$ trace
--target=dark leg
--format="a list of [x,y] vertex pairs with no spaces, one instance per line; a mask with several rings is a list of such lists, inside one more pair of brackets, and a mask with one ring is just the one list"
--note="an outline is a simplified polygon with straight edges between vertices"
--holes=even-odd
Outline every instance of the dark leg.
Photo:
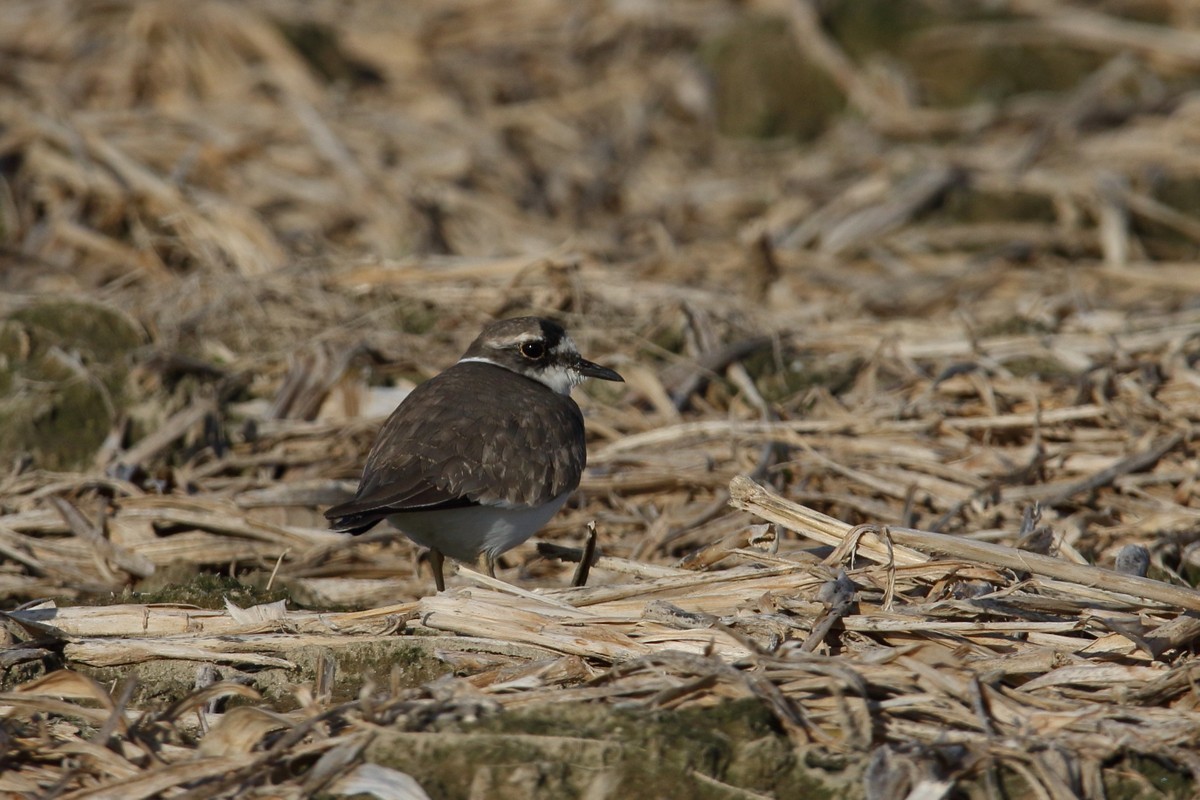
[[445,592],[445,585],[443,571],[444,556],[440,551],[430,548],[430,563],[435,582],[437,592]]
[[595,522],[591,521],[587,527],[588,535],[582,556],[572,581],[572,586],[581,587],[586,584],[592,564],[596,556],[597,536]]

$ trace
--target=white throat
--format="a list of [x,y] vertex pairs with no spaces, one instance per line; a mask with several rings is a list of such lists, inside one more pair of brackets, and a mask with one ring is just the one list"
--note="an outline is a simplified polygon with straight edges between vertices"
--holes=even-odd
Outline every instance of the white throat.
[[[578,371],[558,365],[554,365],[543,369],[524,371],[511,370],[519,374],[534,379],[546,386],[556,393],[569,396],[572,388],[582,382],[584,378]],[[485,357],[470,357],[460,359],[458,363],[465,363],[472,362],[489,364],[505,369],[511,368]]]

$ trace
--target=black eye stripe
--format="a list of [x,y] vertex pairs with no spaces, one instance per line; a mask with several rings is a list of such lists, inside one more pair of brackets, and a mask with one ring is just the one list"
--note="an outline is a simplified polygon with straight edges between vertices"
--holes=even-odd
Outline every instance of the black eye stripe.
[[550,349],[555,348],[566,335],[566,332],[562,326],[550,320],[544,319],[540,320],[541,338],[545,344]]

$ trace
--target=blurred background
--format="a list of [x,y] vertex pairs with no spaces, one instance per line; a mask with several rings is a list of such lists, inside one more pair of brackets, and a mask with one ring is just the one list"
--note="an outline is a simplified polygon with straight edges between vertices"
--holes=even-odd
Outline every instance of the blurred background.
[[[672,562],[743,528],[747,519],[725,508],[727,479],[747,471],[839,518],[1015,536],[1036,483],[1068,483],[1165,441],[1196,412],[1200,319],[1200,9],[1186,0],[1110,0],[1103,2],[904,0],[581,2],[454,0],[447,2],[87,2],[8,0],[0,20],[0,438],[9,544],[28,548],[34,565],[9,562],[0,590],[16,597],[151,587],[173,568],[308,580],[310,603],[357,603],[421,591],[418,583],[324,586],[329,571],[283,551],[318,541],[319,511],[351,489],[377,424],[410,386],[450,364],[488,318],[529,312],[562,318],[590,357],[621,369],[629,384],[585,388],[594,465],[579,500],[545,534],[578,544],[584,520],[601,515],[608,552]],[[1149,526],[1129,495],[1099,509],[1056,497],[1046,519],[1090,558],[1105,560],[1124,538],[1151,539],[1182,569],[1195,531],[1188,455],[1176,446],[1165,478],[1138,491],[1160,491],[1176,515]],[[45,497],[64,494],[158,569],[95,571],[93,554]],[[528,580],[563,578],[528,545],[506,561]],[[945,420],[1058,411],[1058,428]],[[210,504],[204,521],[169,506],[172,496]],[[339,576],[381,577],[348,554]],[[803,443],[752,426],[784,419]],[[89,580],[42,563],[76,559]],[[698,435],[677,427],[686,421],[720,423]]]

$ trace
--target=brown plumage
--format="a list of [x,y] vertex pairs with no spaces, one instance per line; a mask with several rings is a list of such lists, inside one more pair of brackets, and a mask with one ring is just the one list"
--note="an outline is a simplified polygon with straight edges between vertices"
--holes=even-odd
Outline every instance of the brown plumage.
[[[475,504],[521,506],[541,505],[577,487],[586,463],[583,416],[573,399],[553,393],[533,379],[512,380],[512,374],[490,364],[463,361],[418,386],[388,418],[371,448],[355,500],[328,510],[335,529],[359,532],[397,511],[428,510]],[[552,446],[547,440],[547,431],[554,426],[568,427],[573,433],[567,446]],[[481,402],[457,405],[440,401],[445,396],[477,397]],[[468,433],[481,430],[509,433],[500,438]],[[487,402],[500,391],[507,395],[504,403]]]
[[361,533],[386,518],[415,542],[431,548],[438,590],[442,590],[441,556],[445,554],[469,562],[485,554],[490,573],[496,556],[526,539],[549,519],[578,485],[586,460],[583,416],[569,394],[570,388],[588,377],[620,381],[618,373],[583,359],[564,330],[551,320],[527,317],[495,322],[485,328],[458,363],[413,390],[387,419],[370,451],[355,499],[326,511],[334,529]]

